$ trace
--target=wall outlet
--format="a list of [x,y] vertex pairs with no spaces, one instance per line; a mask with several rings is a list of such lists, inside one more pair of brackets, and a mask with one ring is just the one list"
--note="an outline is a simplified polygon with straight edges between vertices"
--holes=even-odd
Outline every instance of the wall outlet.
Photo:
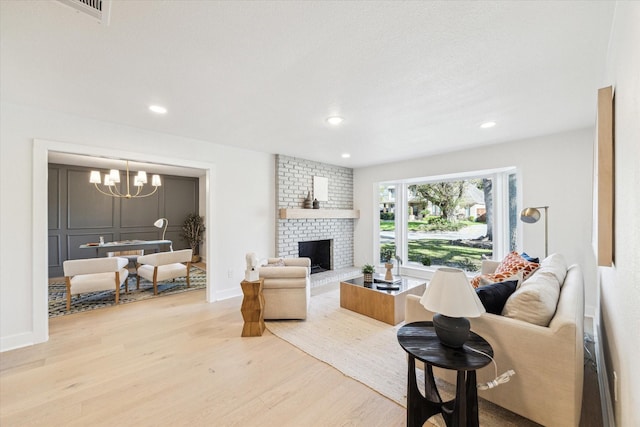
[[229,269],[228,272],[228,278],[233,278],[233,270]]
[[617,402],[618,400],[618,377],[616,371],[613,371],[614,389],[614,401]]

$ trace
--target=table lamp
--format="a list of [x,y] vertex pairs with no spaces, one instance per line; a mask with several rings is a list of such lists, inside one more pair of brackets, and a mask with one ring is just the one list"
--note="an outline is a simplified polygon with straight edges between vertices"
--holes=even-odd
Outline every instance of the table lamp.
[[158,228],[162,228],[164,222],[164,228],[162,238],[162,240],[165,240],[165,235],[168,224],[168,220],[165,218],[161,218],[157,220],[156,220],[153,225]]
[[485,312],[485,309],[465,274],[462,270],[454,268],[439,268],[429,283],[420,301],[425,308],[435,313],[433,317],[433,323],[436,334],[443,345],[455,348],[462,347],[469,337],[470,323],[467,317],[478,317]]

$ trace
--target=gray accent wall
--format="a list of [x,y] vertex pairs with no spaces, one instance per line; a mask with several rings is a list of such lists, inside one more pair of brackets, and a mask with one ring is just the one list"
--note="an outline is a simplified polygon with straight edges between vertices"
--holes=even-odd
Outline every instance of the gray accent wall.
[[[68,259],[90,258],[94,256],[94,251],[79,249],[80,245],[90,242],[98,242],[101,235],[105,241],[132,240],[156,240],[162,238],[162,230],[152,226],[158,218],[167,218],[169,224],[164,238],[172,240],[174,250],[188,248],[187,242],[180,236],[182,224],[188,214],[199,211],[198,189],[199,185],[199,178],[161,175],[162,184],[154,195],[148,197],[135,199],[121,199],[100,194],[89,181],[90,168],[56,164],[48,164],[48,250],[49,277],[63,277],[62,263]],[[148,183],[144,188],[148,191],[152,188]],[[130,171],[132,178],[138,171]]]

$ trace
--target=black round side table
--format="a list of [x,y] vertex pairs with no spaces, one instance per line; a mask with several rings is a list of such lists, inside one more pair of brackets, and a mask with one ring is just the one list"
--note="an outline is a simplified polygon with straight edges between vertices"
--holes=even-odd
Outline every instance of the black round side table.
[[[493,357],[493,350],[490,344],[477,334],[470,332],[469,339],[462,348],[453,348],[442,345],[435,333],[432,322],[415,322],[402,326],[397,333],[398,342],[408,355],[407,427],[422,426],[427,419],[436,414],[441,413],[448,427],[479,427],[476,375],[476,370],[485,366],[490,363],[491,359],[470,349],[480,351]],[[446,402],[442,401],[434,379],[433,366],[457,371],[456,395],[454,399]],[[420,394],[417,384],[415,366],[416,359],[425,363],[425,395]]]

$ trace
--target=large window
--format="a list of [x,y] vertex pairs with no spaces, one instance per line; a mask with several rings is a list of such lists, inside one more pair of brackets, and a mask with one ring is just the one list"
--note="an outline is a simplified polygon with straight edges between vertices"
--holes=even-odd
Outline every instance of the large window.
[[381,263],[393,254],[407,266],[415,267],[448,266],[470,271],[479,270],[482,259],[502,256],[516,247],[517,205],[517,185],[515,169],[441,177],[436,177],[381,183],[379,205],[380,214],[379,229],[379,250]]

